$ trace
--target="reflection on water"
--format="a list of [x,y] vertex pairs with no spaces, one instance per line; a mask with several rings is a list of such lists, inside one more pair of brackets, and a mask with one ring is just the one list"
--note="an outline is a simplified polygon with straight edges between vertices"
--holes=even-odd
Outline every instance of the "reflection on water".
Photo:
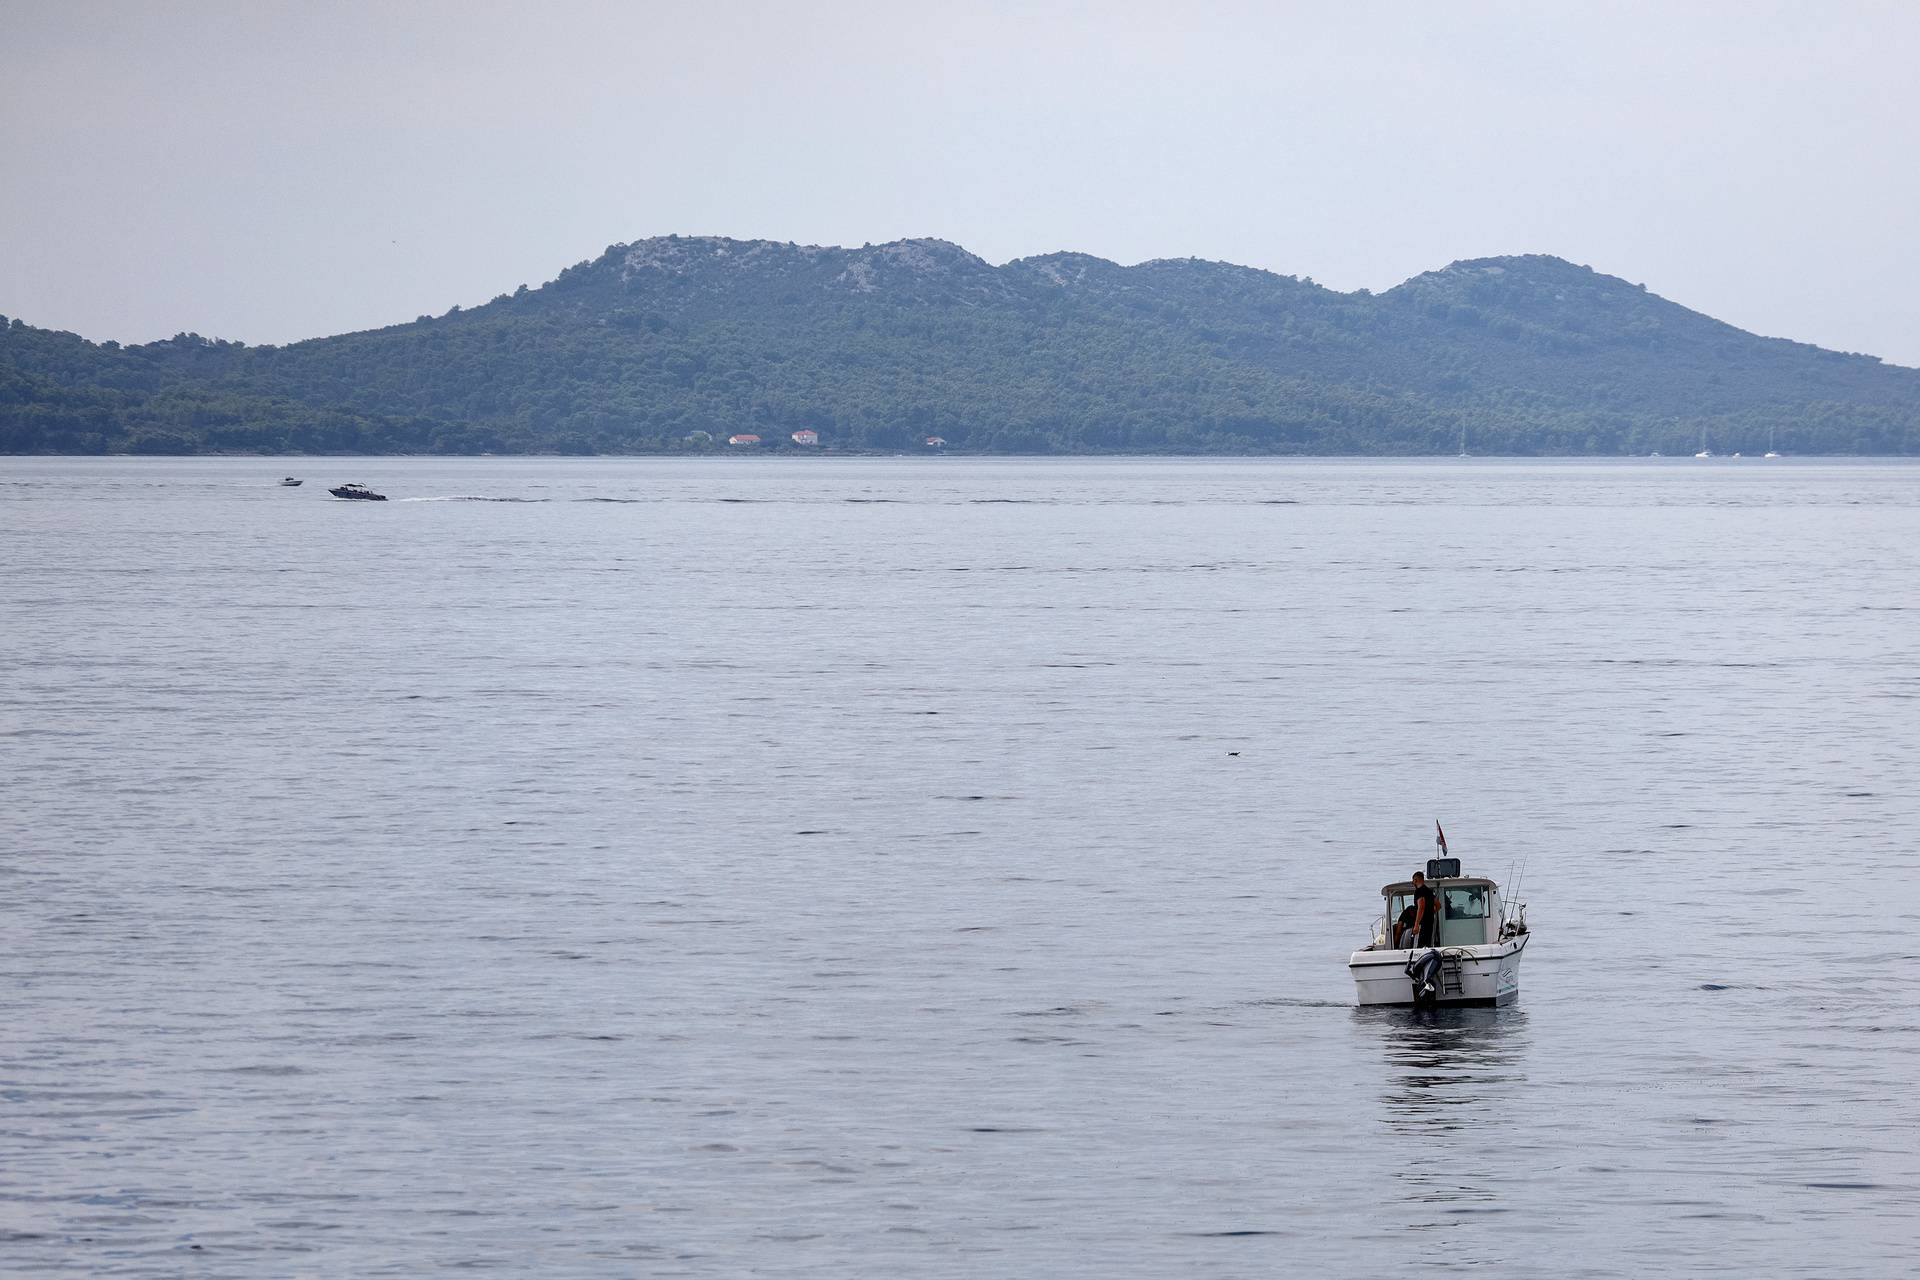
[[1383,1098],[1390,1127],[1401,1133],[1428,1137],[1437,1129],[1455,1129],[1468,1119],[1456,1110],[1466,1104],[1482,1104],[1524,1082],[1523,1061],[1529,1043],[1526,1012],[1516,1007],[1418,1010],[1390,1006],[1354,1009],[1355,1025],[1376,1037],[1391,1070],[1389,1091]]
[[1403,1200],[1440,1207],[1447,1216],[1499,1211],[1497,1196],[1482,1176],[1490,1170],[1492,1124],[1501,1117],[1504,1101],[1526,1085],[1525,1061],[1530,1045],[1526,1012],[1513,1008],[1447,1008],[1428,1010],[1392,1007],[1356,1008],[1352,1014],[1357,1034],[1374,1039],[1386,1065],[1378,1115],[1397,1157],[1388,1170]]

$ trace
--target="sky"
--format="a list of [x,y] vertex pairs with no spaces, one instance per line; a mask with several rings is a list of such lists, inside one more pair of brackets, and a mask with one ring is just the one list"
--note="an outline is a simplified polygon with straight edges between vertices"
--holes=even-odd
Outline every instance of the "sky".
[[146,341],[183,331],[263,343],[378,327],[540,283],[611,244],[674,232],[849,245],[926,235],[955,241],[992,262],[1068,249],[1122,261],[1201,256],[1374,291],[1458,259],[1539,251],[1586,264],[1747,329],[1920,366],[1920,3],[1613,3],[902,3],[384,2],[0,0],[0,313],[100,340]]

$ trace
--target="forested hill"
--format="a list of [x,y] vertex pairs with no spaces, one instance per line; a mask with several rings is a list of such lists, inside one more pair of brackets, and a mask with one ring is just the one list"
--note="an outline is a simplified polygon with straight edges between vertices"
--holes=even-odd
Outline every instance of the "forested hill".
[[933,435],[958,452],[1453,453],[1465,431],[1471,451],[1486,454],[1694,452],[1704,429],[1713,450],[1809,453],[1920,453],[1920,371],[1743,332],[1609,276],[1544,255],[1457,262],[1380,294],[1333,292],[1310,281],[1211,261],[1160,260],[1129,267],[1065,252],[994,266],[945,241],[919,240],[849,249],[671,236],[615,246],[544,285],[408,324],[272,348],[184,336],[139,347],[100,344],[0,317],[0,452],[615,452],[722,449],[729,433],[755,433],[778,449],[807,427],[826,449],[923,451]]

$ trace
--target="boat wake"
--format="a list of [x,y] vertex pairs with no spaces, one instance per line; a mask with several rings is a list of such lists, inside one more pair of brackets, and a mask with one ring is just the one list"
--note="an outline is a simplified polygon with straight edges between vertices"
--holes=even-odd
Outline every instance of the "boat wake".
[[644,504],[648,499],[596,496],[568,498],[474,495],[442,495],[403,498],[398,501],[427,503],[440,502],[459,502],[533,504],[559,502],[613,504]]
[[1249,1000],[1242,1003],[1249,1007],[1285,1007],[1308,1008],[1347,1009],[1352,1007],[1352,1002],[1306,998],[1282,997],[1273,997]]
[[623,505],[644,504],[654,500],[643,498],[595,496],[560,498],[474,495],[450,495],[409,498],[401,500],[413,502],[473,502],[523,504],[552,503],[619,504]]

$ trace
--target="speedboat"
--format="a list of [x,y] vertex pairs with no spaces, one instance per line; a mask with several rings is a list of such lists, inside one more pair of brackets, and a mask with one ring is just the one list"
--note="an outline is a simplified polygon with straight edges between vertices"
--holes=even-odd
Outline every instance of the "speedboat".
[[1371,943],[1350,955],[1349,968],[1355,981],[1358,1005],[1471,1006],[1505,1006],[1517,999],[1519,962],[1529,938],[1523,903],[1510,912],[1496,883],[1488,878],[1463,875],[1459,858],[1443,857],[1428,860],[1424,877],[1437,907],[1435,946],[1397,946],[1408,939],[1393,937],[1398,919],[1415,898],[1411,880],[1384,885],[1385,916],[1377,921]]
[[360,484],[348,483],[328,490],[336,498],[378,501],[387,501],[385,495],[375,492]]
[[302,479],[289,476],[283,478],[278,482],[281,487],[300,487],[303,483]]

